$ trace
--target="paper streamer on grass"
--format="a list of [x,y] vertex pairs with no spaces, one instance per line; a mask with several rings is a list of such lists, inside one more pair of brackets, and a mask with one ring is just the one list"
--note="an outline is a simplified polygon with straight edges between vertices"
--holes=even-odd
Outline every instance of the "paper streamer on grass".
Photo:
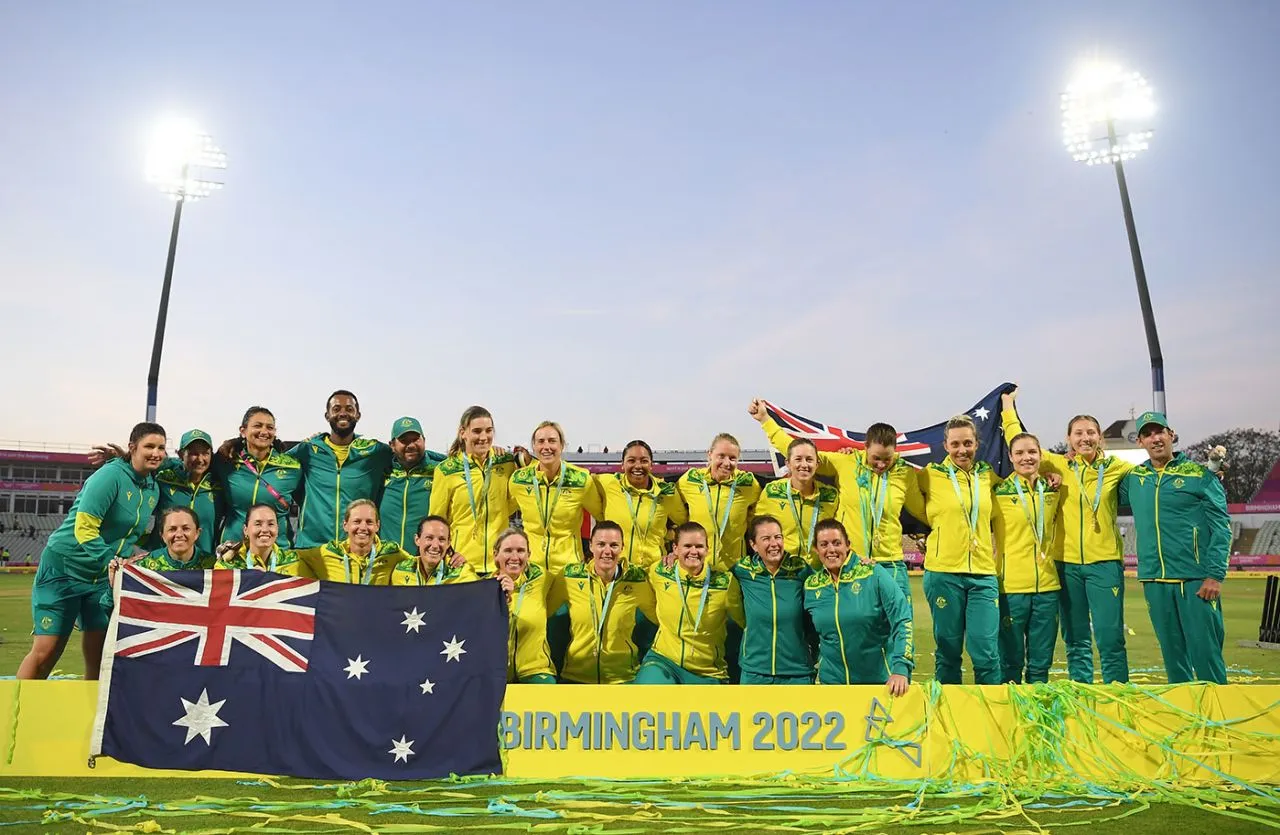
[[[1280,828],[1280,793],[1273,787],[1249,784],[1213,766],[1222,756],[1268,756],[1277,749],[1277,736],[1240,728],[1252,716],[1217,722],[1166,700],[1162,688],[1096,688],[1062,682],[1002,690],[1021,720],[1007,756],[992,757],[951,737],[947,778],[893,782],[874,778],[869,772],[873,750],[881,745],[900,748],[922,738],[928,723],[958,723],[938,684],[928,684],[925,715],[915,728],[896,728],[895,739],[878,741],[824,773],[785,773],[756,779],[611,781],[581,778],[553,784],[497,778],[458,778],[428,783],[328,783],[267,779],[228,784],[245,796],[201,796],[169,801],[0,787],[0,826],[42,823],[60,831],[72,824],[95,831],[213,833],[366,833],[502,831],[626,835],[630,833],[864,831],[907,825],[937,832],[961,825],[992,833],[1043,833],[1045,829],[1121,820],[1159,805],[1183,805],[1267,827]],[[1166,779],[1152,781],[1135,774],[1105,744],[1089,745],[1101,732],[1125,734],[1166,754],[1171,771]],[[1205,768],[1218,776],[1218,786],[1196,785],[1182,777]],[[161,791],[170,780],[148,782]],[[974,690],[986,710],[995,707]],[[1107,774],[1106,784],[1087,774]],[[1139,692],[1151,701],[1125,698]],[[1258,713],[1280,710],[1274,703]],[[1164,721],[1153,721],[1158,708]]]

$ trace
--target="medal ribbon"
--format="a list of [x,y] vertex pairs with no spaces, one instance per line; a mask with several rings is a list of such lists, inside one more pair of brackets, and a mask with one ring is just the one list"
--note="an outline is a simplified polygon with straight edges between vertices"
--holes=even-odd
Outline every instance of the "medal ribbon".
[[595,651],[598,656],[602,652],[603,631],[607,621],[611,600],[617,585],[617,579],[620,573],[620,566],[615,566],[613,577],[610,581],[604,584],[607,590],[602,603],[601,610],[597,613],[594,584],[598,577],[593,575],[590,593],[591,612],[595,629],[596,641]]
[[[887,501],[888,478],[887,474],[877,475],[864,466],[861,471],[868,473],[872,486],[865,490],[858,484],[859,500],[864,526],[864,545],[866,549],[865,556],[872,556],[875,537],[881,522]],[[879,479],[879,491],[876,495],[874,485],[877,478]],[[868,502],[868,494],[872,495]]]
[[[715,543],[716,549],[715,553],[718,553],[731,514],[736,486],[736,477],[735,481],[730,483],[729,498],[720,522],[717,528],[717,534]],[[709,519],[715,526],[715,514],[709,486],[705,482],[700,485],[707,506]],[[711,476],[708,471],[708,478]]]
[[[367,576],[357,566],[359,584],[370,585],[373,575],[373,568],[378,555],[378,543],[376,539],[371,545],[367,566],[368,570]],[[350,559],[347,549],[340,542],[339,547],[342,557],[345,578],[347,583],[352,583]]]
[[807,557],[811,551],[816,531],[821,502],[820,495],[820,487],[815,486],[814,503],[808,533],[806,537],[800,510],[803,509],[804,497],[800,496],[800,509],[798,510],[794,502],[791,482],[788,480],[786,487],[788,504],[798,529],[799,537],[802,541],[800,556]]
[[[1096,467],[1097,477],[1095,493],[1091,506],[1092,515],[1096,527],[1098,523],[1097,516],[1101,501],[1104,482],[1104,477],[1106,466],[1105,462],[1099,461]],[[1090,469],[1086,464],[1078,467],[1074,467],[1082,498],[1086,493],[1084,475],[1086,469]]]
[[551,520],[561,494],[567,466],[561,461],[560,471],[556,482],[554,496],[552,495],[550,486],[548,482],[548,500],[544,503],[538,477],[538,470],[535,466],[533,473],[533,484],[536,507],[542,524],[544,540],[544,567],[549,570],[549,554],[551,542]]
[[[1014,480],[1017,493],[1017,500],[1032,531],[1035,542],[1036,553],[1037,557],[1044,555],[1044,534],[1046,509],[1045,500],[1045,482],[1043,478],[1038,478],[1036,484],[1037,496],[1032,501],[1029,508],[1022,484],[1022,478],[1015,475]],[[1036,507],[1036,498],[1039,503],[1039,511],[1037,516]]]
[[[657,503],[657,498],[648,493],[637,491],[637,499],[633,502],[629,486],[624,482],[625,476],[619,475],[623,495],[626,500],[632,524],[632,535],[634,539],[637,529],[641,539],[647,541],[649,531],[656,515]],[[643,505],[643,500],[648,495],[653,501],[653,506],[650,513],[648,522],[641,528],[638,521],[641,509]]]
[[[971,487],[971,504],[968,514],[967,522],[971,532],[972,540],[977,541],[978,535],[978,525],[980,493],[980,480],[977,473],[970,471],[969,476]],[[948,462],[947,466],[948,472],[961,512],[965,512],[963,494],[959,485],[954,465]]]
[[[709,566],[704,565],[704,576],[698,609],[694,622],[694,632],[698,630],[703,616],[708,594],[710,577],[712,572]],[[682,606],[688,615],[687,596],[680,578],[681,569],[678,564],[675,568],[676,584],[681,596]]]

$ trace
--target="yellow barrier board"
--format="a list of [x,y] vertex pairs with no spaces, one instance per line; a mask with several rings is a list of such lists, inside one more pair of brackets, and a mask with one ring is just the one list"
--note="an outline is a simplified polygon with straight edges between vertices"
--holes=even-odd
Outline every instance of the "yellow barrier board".
[[[1185,685],[1153,688],[1084,686],[1063,682],[1045,686],[913,686],[906,696],[892,700],[884,687],[510,686],[499,728],[509,777],[547,780],[579,776],[618,779],[641,777],[744,777],[785,772],[898,780],[1081,782],[1121,786],[1158,780],[1214,784],[1227,778],[1256,784],[1280,784],[1280,685]],[[0,682],[0,716],[9,717],[0,733],[0,775],[139,777],[186,774],[145,769],[100,757],[89,767],[88,747],[98,691],[95,682]],[[206,772],[202,776],[241,776]]]

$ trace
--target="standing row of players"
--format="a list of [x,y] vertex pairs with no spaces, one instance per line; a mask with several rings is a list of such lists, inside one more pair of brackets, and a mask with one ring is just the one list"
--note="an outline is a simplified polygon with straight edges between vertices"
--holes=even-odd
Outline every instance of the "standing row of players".
[[[569,643],[566,571],[583,571],[579,530],[583,511],[620,526],[622,565],[642,571],[664,560],[667,526],[696,521],[706,536],[706,572],[679,582],[680,608],[697,627],[716,571],[731,586],[731,569],[743,560],[748,523],[756,514],[777,520],[785,554],[823,568],[817,543],[822,521],[833,517],[845,527],[849,565],[873,563],[911,605],[901,547],[900,513],[903,509],[930,525],[924,588],[933,616],[938,681],[957,684],[966,642],[977,683],[1045,679],[1061,619],[1072,679],[1093,680],[1091,625],[1103,660],[1103,681],[1127,681],[1123,618],[1123,553],[1114,515],[1122,495],[1133,506],[1139,539],[1139,574],[1170,679],[1225,681],[1218,585],[1225,575],[1229,528],[1221,487],[1209,471],[1173,452],[1172,432],[1162,414],[1146,413],[1139,420],[1140,441],[1152,458],[1136,468],[1104,454],[1098,421],[1082,414],[1068,423],[1069,458],[1041,452],[1039,440],[1023,431],[1008,394],[1003,416],[1016,474],[1003,482],[977,455],[977,434],[970,418],[959,416],[947,424],[945,461],[916,470],[895,455],[896,431],[882,423],[868,429],[865,448],[847,455],[819,452],[808,441],[794,441],[769,420],[759,400],[750,407],[774,445],[787,451],[791,476],[764,488],[736,466],[740,445],[728,434],[713,440],[706,467],[689,470],[674,485],[651,474],[652,451],[641,441],[626,446],[620,473],[598,477],[561,459],[565,437],[557,424],[545,422],[532,435],[532,462],[521,467],[516,454],[493,448],[493,416],[478,406],[465,411],[448,455],[427,454],[419,422],[409,417],[396,422],[391,446],[354,436],[360,408],[353,394],[339,391],[325,404],[330,430],[283,452],[275,448],[274,420],[266,409],[249,410],[238,438],[213,453],[211,438],[201,431],[183,435],[181,465],[164,461],[164,432],[152,424],[136,427],[127,453],[88,481],[66,523],[50,539],[32,592],[36,639],[18,674],[28,678],[48,674],[78,619],[84,629],[87,673],[95,675],[111,599],[102,597],[110,559],[122,556],[145,530],[152,507],[189,501],[204,533],[217,530],[219,505],[226,516],[223,538],[243,537],[250,508],[265,501],[276,514],[277,549],[288,549],[288,511],[301,498],[297,545],[315,577],[353,582],[370,582],[380,561],[403,563],[401,543],[416,551],[414,520],[433,514],[448,524],[451,547],[481,578],[500,572],[496,548],[515,509],[521,512],[529,557],[514,597],[539,574],[552,656]],[[734,643],[731,629],[727,646],[711,646],[712,666],[687,669],[684,637],[678,659],[667,658],[658,642],[645,658],[710,680],[723,680]],[[365,554],[347,529],[346,510],[358,499],[370,500],[378,529]],[[855,596],[863,586],[835,572],[829,581]],[[634,634],[642,648],[653,635],[640,627]],[[882,663],[882,681],[896,671]],[[831,475],[835,488],[815,479]],[[602,580],[600,602],[611,592]]]

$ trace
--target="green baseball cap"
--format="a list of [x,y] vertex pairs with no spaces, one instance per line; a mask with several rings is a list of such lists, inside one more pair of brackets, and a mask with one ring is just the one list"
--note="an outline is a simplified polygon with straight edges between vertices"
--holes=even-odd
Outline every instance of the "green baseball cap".
[[1153,425],[1169,428],[1169,424],[1165,415],[1162,412],[1148,411],[1141,414],[1137,419],[1136,425],[1139,435],[1146,426]]
[[202,441],[206,443],[213,449],[213,444],[211,436],[203,430],[197,429],[192,429],[183,434],[180,439],[179,452],[183,451],[192,443],[196,441]]
[[412,432],[421,435],[425,435],[419,420],[415,418],[406,416],[398,419],[394,422],[391,432],[392,439],[398,439],[404,434]]

